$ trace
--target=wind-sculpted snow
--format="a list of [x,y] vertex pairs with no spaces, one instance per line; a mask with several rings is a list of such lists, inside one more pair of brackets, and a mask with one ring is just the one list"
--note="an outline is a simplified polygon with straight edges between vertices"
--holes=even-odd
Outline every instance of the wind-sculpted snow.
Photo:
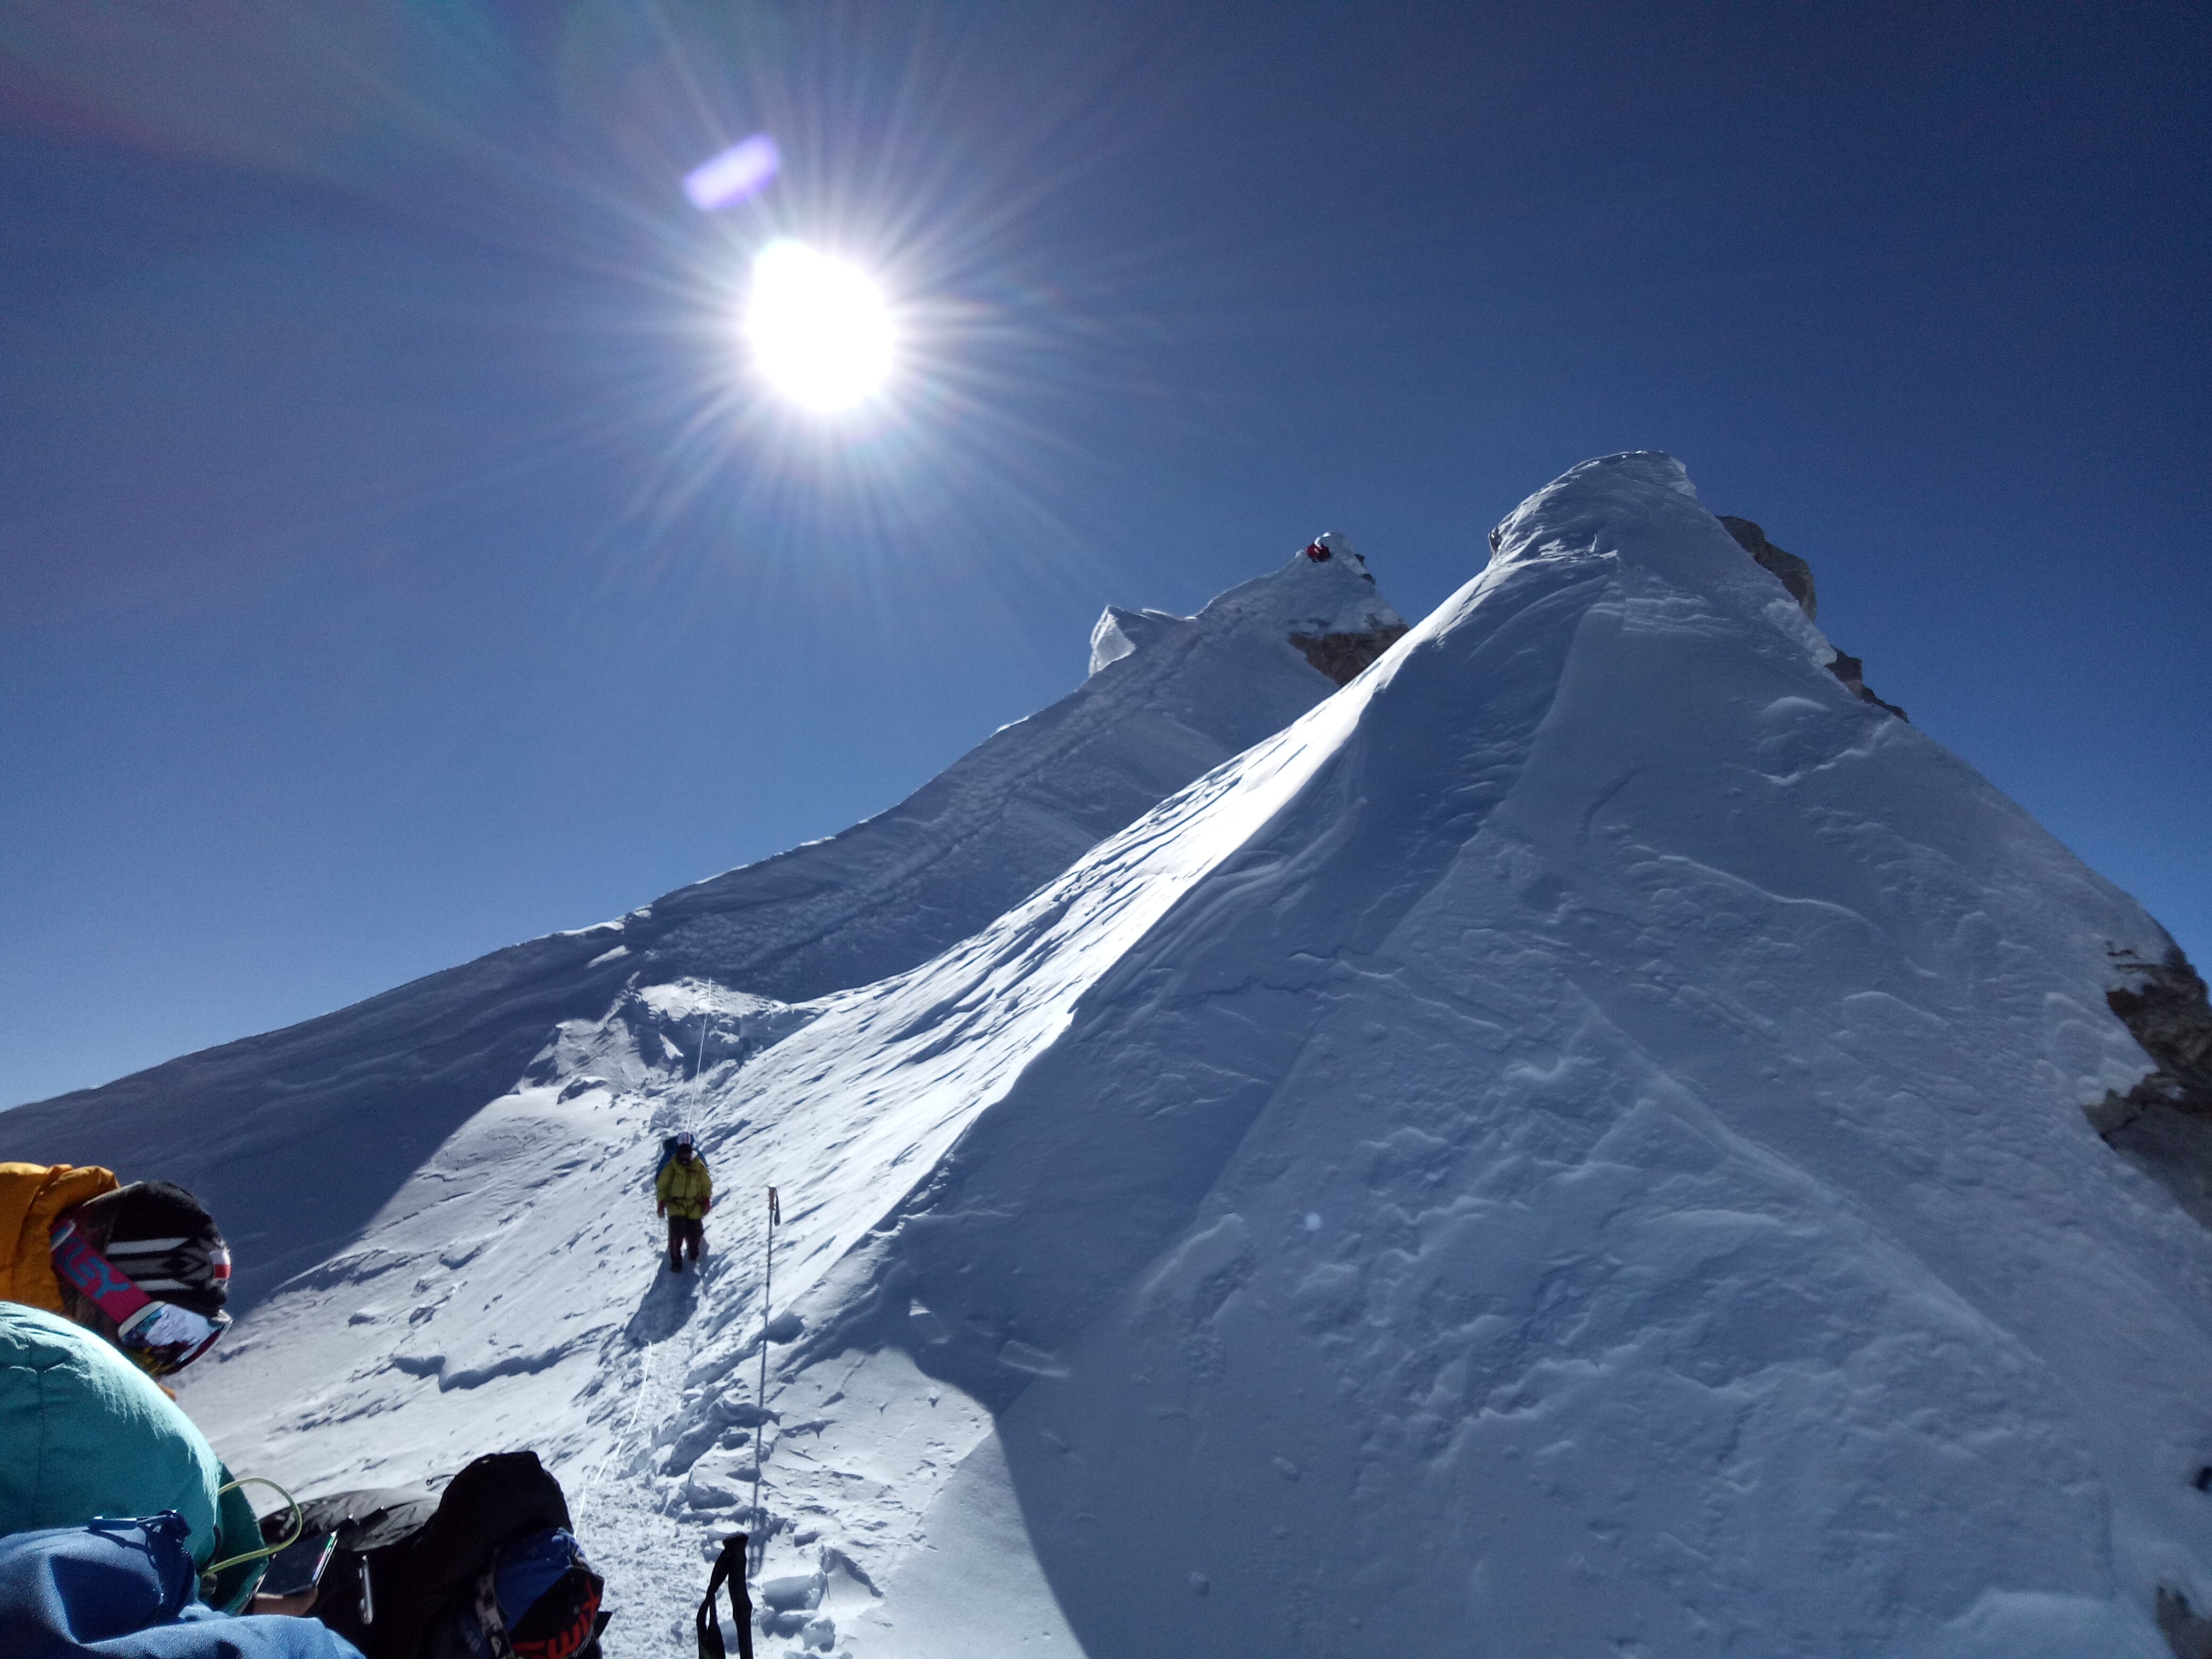
[[[1144,612],[1152,634],[1048,709],[1002,729],[895,808],[835,836],[680,890],[612,922],[524,943],[300,1025],[185,1057],[106,1085],[0,1115],[0,1156],[116,1164],[131,1174],[174,1178],[203,1194],[240,1246],[239,1290],[248,1300],[349,1243],[433,1152],[487,1103],[522,1082],[558,1073],[636,1079],[696,1063],[702,1042],[726,1056],[787,1030],[769,1010],[913,968],[986,924],[1161,799],[1292,720],[1335,689],[1290,642],[1298,632],[1397,623],[1364,568],[1293,556],[1282,568],[1224,592],[1194,619]],[[577,1042],[596,1046],[591,1066],[571,1064]],[[750,1009],[748,1035],[724,1017]]]
[[[534,1443],[556,1461],[614,1591],[621,1652],[678,1654],[714,1539],[741,1524],[763,1533],[766,1654],[1327,1656],[1331,1654],[2160,1656],[2155,1607],[2212,1606],[2212,1500],[2191,1480],[2212,1458],[2212,1237],[2094,1133],[2082,1110],[2150,1069],[2106,1001],[2115,951],[2160,960],[2163,933],[1948,751],[1839,684],[1818,629],[1705,511],[1673,461],[1645,453],[1583,465],[1503,524],[1489,568],[1342,692],[1140,817],[984,928],[907,972],[775,1010],[776,1042],[712,1056],[704,1078],[614,1066],[615,1024],[578,1029],[529,1085],[474,1115],[422,1164],[347,1257],[276,1295],[184,1392],[235,1468],[317,1488],[423,1479],[493,1446]],[[658,1272],[645,1188],[660,1132],[692,1125],[722,1182],[704,1275]],[[774,1322],[763,1334],[763,1185],[781,1188]]]

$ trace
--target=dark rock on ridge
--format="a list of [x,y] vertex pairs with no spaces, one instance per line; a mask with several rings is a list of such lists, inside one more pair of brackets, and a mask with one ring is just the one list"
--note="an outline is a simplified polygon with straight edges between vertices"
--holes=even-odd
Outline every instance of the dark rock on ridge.
[[2156,1067],[2124,1094],[2110,1091],[2102,1102],[2086,1109],[2092,1123],[2106,1142],[2166,1185],[2191,1213],[2212,1228],[2212,1009],[2205,983],[2178,945],[2171,945],[2162,962],[2148,962],[2129,951],[2114,952],[2129,981],[2108,992],[2108,1002]]
[[1403,623],[1367,632],[1332,634],[1322,635],[1291,635],[1288,641],[1302,653],[1310,665],[1340,687],[1346,684],[1410,630]]
[[[1810,620],[1817,620],[1817,596],[1812,569],[1806,561],[1771,543],[1759,524],[1740,517],[1721,514],[1717,520],[1741,547],[1784,584]],[[1909,721],[1905,710],[1881,698],[1864,683],[1862,660],[1839,650],[1829,665],[1832,672],[1857,697]]]
[[1884,708],[1900,719],[1910,720],[1904,709],[1881,698],[1865,684],[1863,673],[1863,665],[1861,659],[1838,650],[1837,656],[1828,665],[1831,671],[1842,684],[1861,700]]
[[2212,1002],[2208,1002],[2208,986],[2178,945],[2171,945],[2163,961],[2148,963],[2128,951],[2115,955],[2133,981],[2109,991],[2106,1000],[2158,1067],[2124,1096],[2109,1095],[2104,1109],[2118,1113],[2123,1104],[2132,1109],[2114,1118],[2118,1124],[2142,1109],[2162,1106],[2212,1119]]
[[1719,522],[1754,560],[1778,577],[1800,605],[1808,619],[1817,620],[1817,599],[1813,573],[1808,562],[1770,543],[1760,526],[1745,518],[1717,514]]

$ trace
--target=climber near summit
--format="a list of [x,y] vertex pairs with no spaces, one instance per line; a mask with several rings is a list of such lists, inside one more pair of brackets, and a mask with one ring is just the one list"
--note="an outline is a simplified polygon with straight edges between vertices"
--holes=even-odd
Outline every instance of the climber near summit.
[[713,1178],[705,1161],[697,1152],[690,1132],[678,1133],[655,1179],[657,1213],[668,1218],[669,1271],[682,1272],[684,1250],[696,1265],[703,1246],[703,1217],[712,1206]]

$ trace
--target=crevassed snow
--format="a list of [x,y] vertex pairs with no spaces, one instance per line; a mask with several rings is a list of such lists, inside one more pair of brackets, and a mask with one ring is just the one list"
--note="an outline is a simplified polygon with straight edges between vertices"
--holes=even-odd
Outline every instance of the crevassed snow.
[[[1827,672],[1826,640],[1704,510],[1674,461],[1643,453],[1578,466],[1507,520],[1489,568],[1342,693],[1142,816],[987,927],[910,971],[777,1010],[766,1045],[615,1078],[600,1026],[441,1145],[352,1249],[271,1297],[183,1393],[234,1465],[319,1487],[436,1474],[490,1446],[534,1443],[556,1461],[618,1603],[617,1652],[678,1654],[714,1538],[748,1521],[768,1532],[766,1653],[961,1654],[2161,1656],[2157,1593],[2212,1601],[2212,1501],[2191,1479],[2212,1456],[2212,1237],[2094,1135],[2081,1109],[2148,1066],[2104,1001],[2114,949],[2163,954],[2158,926],[1936,742],[1850,695]],[[703,1277],[658,1273],[645,1188],[661,1130],[695,1126],[723,1184]],[[761,1187],[783,1194],[763,1402]]]
[[[1003,728],[896,807],[840,834],[673,892],[615,921],[523,943],[301,1024],[181,1058],[106,1085],[0,1115],[0,1154],[85,1163],[118,1156],[128,1170],[160,1172],[203,1194],[239,1248],[239,1290],[247,1299],[349,1244],[426,1159],[486,1103],[526,1080],[579,1075],[575,1043],[593,1045],[596,1073],[631,1079],[730,1048],[730,1029],[705,1030],[714,985],[769,1003],[801,1000],[911,968],[984,925],[1159,799],[1293,719],[1335,690],[1288,641],[1301,626],[1395,615],[1356,561],[1318,564],[1295,555],[1284,567],[1224,593],[1194,619],[1160,617],[1158,643],[1113,665],[1040,714]],[[685,1008],[651,1002],[650,987],[689,985]]]

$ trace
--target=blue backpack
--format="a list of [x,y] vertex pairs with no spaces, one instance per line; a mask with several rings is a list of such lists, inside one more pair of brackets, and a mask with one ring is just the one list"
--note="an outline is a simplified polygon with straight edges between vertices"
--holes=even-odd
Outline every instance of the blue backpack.
[[566,1529],[547,1528],[514,1537],[499,1547],[488,1571],[478,1577],[471,1605],[456,1617],[453,1626],[471,1659],[577,1659],[596,1654],[603,1583],[592,1571],[575,1540]]

